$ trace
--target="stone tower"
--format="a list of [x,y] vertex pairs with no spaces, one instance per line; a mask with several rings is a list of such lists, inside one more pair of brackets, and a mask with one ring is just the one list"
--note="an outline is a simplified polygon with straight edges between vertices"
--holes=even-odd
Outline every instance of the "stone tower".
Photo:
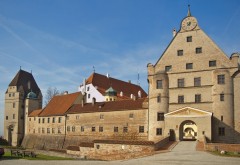
[[200,27],[196,18],[192,16],[189,8],[187,16],[182,20],[179,31],[175,32],[172,40],[155,65],[148,64],[149,100],[149,140],[156,141],[169,135],[174,135],[177,140],[185,140],[189,139],[202,140],[203,135],[215,142],[236,142],[239,136],[240,101],[239,86],[240,82],[239,63],[239,54],[234,54],[229,58]]
[[[17,146],[20,145],[22,140],[23,140],[26,129],[25,131],[26,108],[28,112],[29,111],[42,108],[42,94],[32,74],[23,70],[20,69],[16,75],[10,83],[5,94],[5,109],[4,132],[4,136],[6,140],[8,140],[9,144],[13,146]],[[30,101],[33,100],[34,98],[34,101]]]

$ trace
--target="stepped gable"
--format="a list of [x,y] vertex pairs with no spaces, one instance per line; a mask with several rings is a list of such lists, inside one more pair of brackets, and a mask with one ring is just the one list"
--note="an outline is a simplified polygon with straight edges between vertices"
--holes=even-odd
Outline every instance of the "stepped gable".
[[[37,97],[39,93],[41,93],[40,89],[37,84],[32,74],[23,70],[20,69],[16,75],[10,83],[9,86],[17,86],[18,89],[21,85],[23,88],[25,93],[25,97],[30,91],[31,93],[31,91],[37,94]],[[30,81],[30,85],[29,87],[29,83]]]
[[43,110],[40,114],[39,116],[42,117],[47,116],[51,116],[64,115],[67,110],[75,103],[77,99],[81,94],[81,92],[75,92],[77,93],[68,94],[64,95],[54,96],[51,100]]
[[86,81],[86,84],[93,84],[93,86],[97,86],[97,90],[102,94],[104,95],[106,90],[110,88],[111,87],[118,92],[117,93],[117,94],[120,98],[120,93],[122,90],[124,98],[125,97],[130,98],[131,93],[132,94],[136,96],[138,96],[138,91],[141,91],[141,97],[147,97],[147,93],[138,85],[127,82],[103,75],[97,73],[93,73]]
[[37,109],[39,110],[35,110],[30,113],[29,113],[28,117],[37,117],[42,111],[42,109]]
[[123,100],[119,101],[101,102],[95,103],[93,106],[92,103],[84,104],[84,106],[81,105],[83,104],[76,104],[71,107],[68,111],[67,113],[70,114],[86,113],[103,112],[120,111],[133,110],[146,109],[147,111],[147,108],[144,108],[142,105],[145,100],[146,99],[140,99],[136,100]]

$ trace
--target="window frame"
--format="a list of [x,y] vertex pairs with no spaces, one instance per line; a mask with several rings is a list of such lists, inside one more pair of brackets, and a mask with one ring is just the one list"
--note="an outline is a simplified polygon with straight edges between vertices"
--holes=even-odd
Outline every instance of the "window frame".
[[144,133],[144,126],[139,126],[139,133]]
[[185,85],[185,83],[184,78],[180,78],[182,79],[178,79],[177,82],[177,87],[180,88],[184,87]]
[[195,50],[196,55],[197,54],[201,54],[202,52],[202,47],[196,47]]
[[156,80],[156,89],[162,89],[163,87],[163,81],[161,80]]
[[217,80],[218,84],[221,84],[219,85],[224,84],[225,84],[225,74],[220,74],[222,75],[217,75]]
[[165,120],[164,113],[162,112],[157,112],[157,121],[164,121]]
[[188,70],[189,69],[193,69],[193,63],[186,63],[186,69]]
[[194,87],[198,87],[201,86],[201,77],[195,77],[194,80]]
[[220,101],[224,101],[225,100],[225,96],[222,92],[220,95]]
[[167,65],[169,66],[165,66],[165,72],[170,72],[172,69],[172,65]]
[[192,42],[192,36],[187,36],[186,38],[186,42]]
[[179,49],[178,51],[177,49],[177,56],[183,56],[184,54],[184,53],[183,49]]
[[201,103],[201,94],[195,94],[195,103]]
[[184,95],[178,95],[178,104],[180,104],[184,103]]
[[216,60],[212,60],[210,61],[209,62],[209,67],[216,67],[217,65],[217,64]]
[[162,128],[156,128],[156,134],[157,136],[161,136],[162,134]]

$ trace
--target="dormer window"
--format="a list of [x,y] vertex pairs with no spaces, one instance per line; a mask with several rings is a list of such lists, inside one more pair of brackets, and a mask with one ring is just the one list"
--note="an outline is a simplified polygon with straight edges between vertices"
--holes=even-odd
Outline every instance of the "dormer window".
[[188,36],[186,39],[187,42],[192,42],[192,36]]

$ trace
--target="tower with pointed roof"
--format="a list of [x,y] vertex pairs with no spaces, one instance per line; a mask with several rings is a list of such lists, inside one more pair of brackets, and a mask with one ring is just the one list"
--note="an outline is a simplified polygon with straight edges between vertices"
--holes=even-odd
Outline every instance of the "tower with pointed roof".
[[190,140],[188,139],[203,140],[204,136],[215,142],[240,142],[240,116],[240,92],[238,92],[240,89],[239,54],[234,54],[229,58],[216,44],[200,27],[196,18],[192,16],[189,5],[187,15],[182,21],[179,29],[174,36],[172,40],[159,59],[154,65],[148,64],[149,100],[149,140],[157,141],[169,135],[177,140]]
[[20,69],[13,79],[10,83],[6,91],[5,96],[5,108],[4,131],[4,137],[11,145],[16,146],[20,145],[26,131],[25,129],[26,117],[30,112],[36,109],[38,109],[42,107],[42,95],[41,91],[36,82],[32,74],[21,69]]

